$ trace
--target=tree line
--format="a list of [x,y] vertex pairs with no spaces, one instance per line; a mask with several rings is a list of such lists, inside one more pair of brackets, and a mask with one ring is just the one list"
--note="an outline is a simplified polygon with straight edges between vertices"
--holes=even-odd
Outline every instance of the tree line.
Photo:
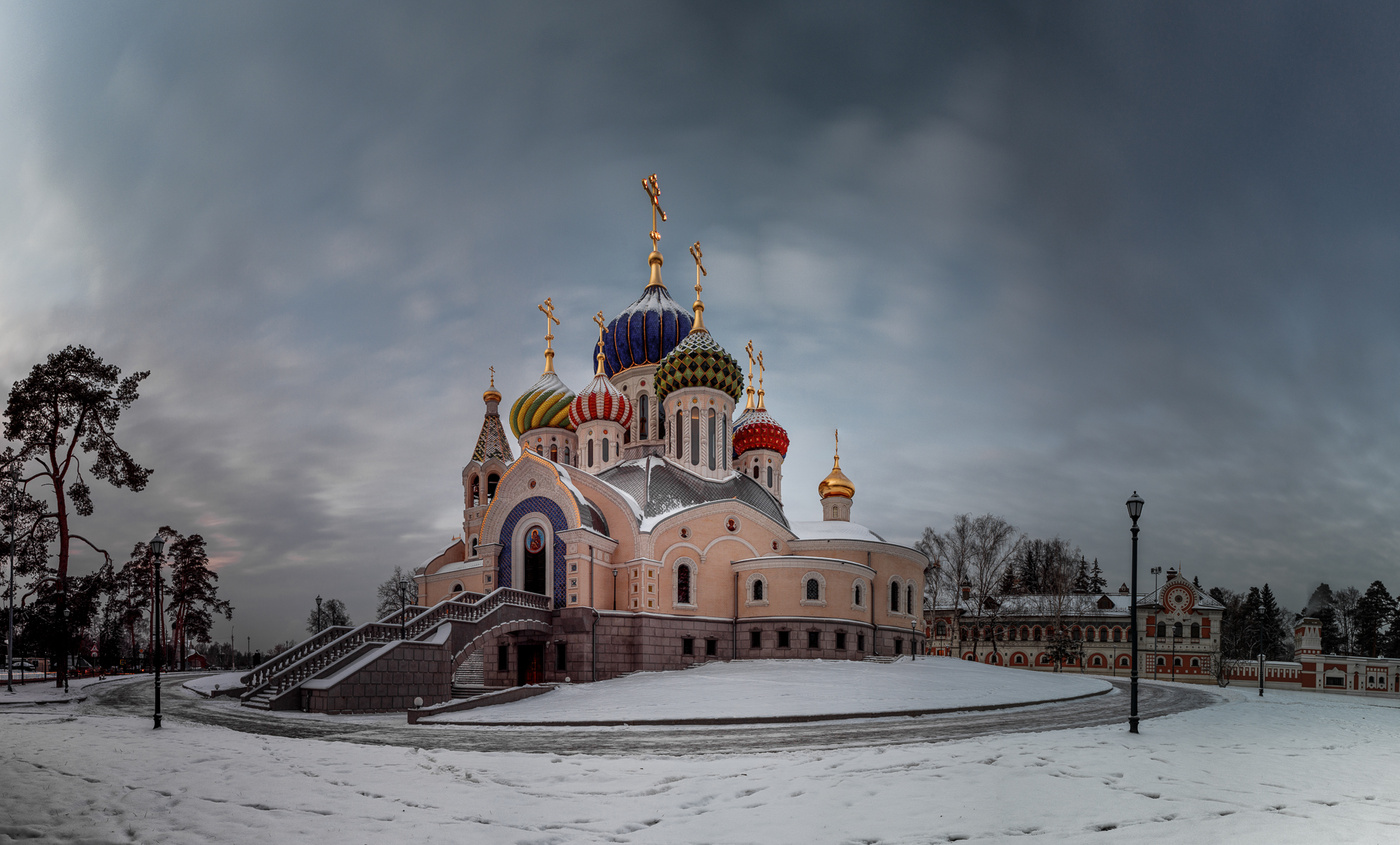
[[[232,606],[217,596],[217,574],[210,566],[205,540],[198,534],[184,535],[168,526],[159,529],[167,550],[158,562],[145,542],[136,542],[128,559],[119,566],[99,540],[78,532],[81,520],[94,514],[93,482],[136,492],[143,490],[153,472],[120,445],[117,428],[121,416],[139,397],[139,387],[149,371],[126,375],[85,346],[73,345],[50,355],[10,388],[4,414],[4,443],[0,455],[0,556],[14,567],[0,590],[0,599],[15,602],[15,656],[46,656],[57,665],[56,684],[64,684],[72,655],[102,666],[139,662],[181,663],[190,646],[209,641],[215,615],[231,618]],[[95,556],[96,566],[84,575],[74,575],[71,567],[76,554]],[[162,583],[164,614],[152,619],[157,577]],[[165,645],[163,655],[151,646],[157,640]]]

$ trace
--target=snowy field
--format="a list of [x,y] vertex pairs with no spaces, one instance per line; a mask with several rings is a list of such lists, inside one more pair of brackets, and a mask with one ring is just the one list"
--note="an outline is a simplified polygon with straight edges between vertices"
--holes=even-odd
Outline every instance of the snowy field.
[[566,685],[544,695],[522,701],[425,718],[421,721],[528,722],[616,720],[639,722],[646,720],[802,716],[851,712],[870,713],[979,707],[1067,698],[1106,691],[1112,686],[1102,679],[1086,675],[1015,672],[954,659],[925,659],[914,661],[906,659],[887,665],[846,661],[774,660],[712,663],[702,667],[675,672],[645,672],[595,684]]
[[[64,842],[395,843],[870,843],[991,842],[1031,835],[1048,842],[1394,842],[1400,839],[1400,711],[1393,702],[1324,695],[1230,688],[1217,706],[1144,722],[1137,737],[1120,727],[1003,735],[974,740],[865,749],[805,750],[753,755],[706,754],[703,739],[689,758],[454,752],[254,736],[169,719],[161,731],[151,731],[149,718],[101,715],[100,707],[76,705],[0,709],[0,841]],[[1030,684],[1042,676],[1020,670],[996,670]]]

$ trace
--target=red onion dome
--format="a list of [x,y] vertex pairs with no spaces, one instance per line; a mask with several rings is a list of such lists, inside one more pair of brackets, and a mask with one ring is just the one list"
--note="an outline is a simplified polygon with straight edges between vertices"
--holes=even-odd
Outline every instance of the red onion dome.
[[747,408],[734,425],[733,440],[735,458],[752,449],[768,449],[777,452],[785,458],[790,443],[788,432],[764,409]]
[[576,429],[588,422],[600,420],[614,421],[625,428],[629,425],[633,415],[633,406],[630,400],[611,383],[606,376],[599,373],[584,390],[579,393],[569,407],[569,418]]

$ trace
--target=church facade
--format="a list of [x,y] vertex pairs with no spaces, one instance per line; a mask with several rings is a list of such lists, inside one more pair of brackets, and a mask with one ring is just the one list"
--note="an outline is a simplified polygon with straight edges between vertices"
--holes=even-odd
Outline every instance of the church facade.
[[478,643],[486,686],[600,680],[635,671],[677,669],[700,661],[766,658],[858,659],[915,652],[923,649],[922,590],[927,557],[850,521],[855,488],[839,467],[839,448],[830,472],[818,487],[823,521],[793,522],[784,509],[783,469],[788,458],[789,434],[766,409],[762,359],[748,343],[749,376],[705,325],[700,244],[690,249],[696,265],[695,303],[688,309],[675,302],[662,279],[663,257],[656,248],[655,214],[660,210],[652,180],[653,244],[642,294],[609,322],[599,311],[594,378],[576,393],[553,370],[552,327],[558,322],[550,299],[540,306],[547,319],[543,373],[502,415],[502,396],[492,379],[474,452],[463,470],[463,536],[414,572],[421,607],[511,589],[541,596],[551,612],[550,623],[485,636]]

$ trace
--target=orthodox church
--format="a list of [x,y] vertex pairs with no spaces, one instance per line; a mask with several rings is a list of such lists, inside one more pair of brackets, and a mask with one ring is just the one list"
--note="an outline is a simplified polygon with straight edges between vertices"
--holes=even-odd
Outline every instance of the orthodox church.
[[503,686],[543,681],[596,681],[632,671],[674,669],[700,661],[763,658],[859,659],[919,650],[923,641],[922,592],[926,556],[849,521],[856,487],[840,468],[838,451],[819,489],[823,521],[792,522],[784,510],[783,472],[790,436],[765,407],[762,353],[747,345],[749,376],[706,326],[701,281],[707,275],[698,242],[690,250],[696,266],[695,301],[689,309],[675,301],[663,280],[657,217],[666,220],[654,176],[643,182],[651,199],[652,245],[641,295],[608,322],[599,310],[594,378],[576,393],[554,372],[553,327],[559,323],[551,298],[539,306],[546,319],[543,373],[508,408],[509,437],[493,372],[474,452],[462,473],[464,496],[462,537],[414,572],[420,606],[526,593],[550,612],[547,620],[480,634],[474,643],[486,685]]

